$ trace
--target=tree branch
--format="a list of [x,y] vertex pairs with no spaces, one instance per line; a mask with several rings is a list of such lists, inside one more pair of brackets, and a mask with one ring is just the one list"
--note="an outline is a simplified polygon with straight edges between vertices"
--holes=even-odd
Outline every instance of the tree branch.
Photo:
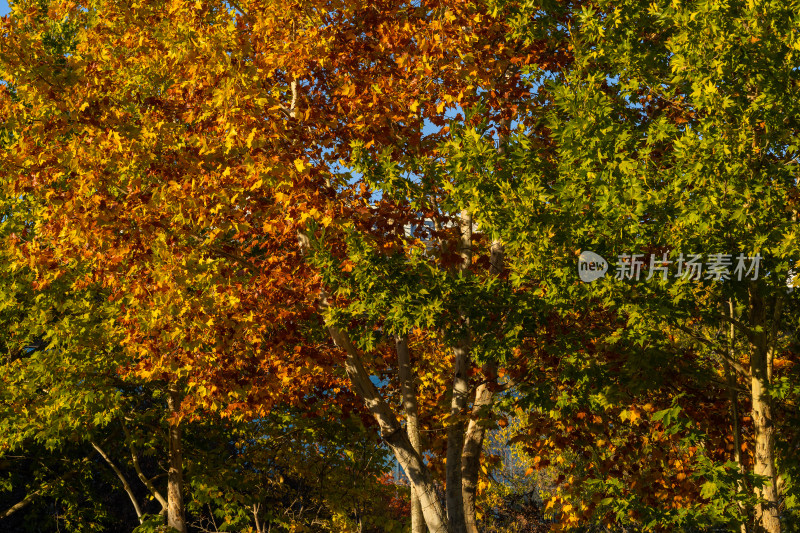
[[751,374],[747,369],[738,362],[728,356],[728,354],[717,348],[713,342],[697,335],[687,327],[678,324],[676,327],[688,334],[691,338],[704,344],[711,348],[713,353],[721,357],[737,371],[744,376],[750,378]]
[[128,441],[132,459],[133,465],[138,477],[148,490],[162,506],[160,514],[165,514],[168,508],[167,501],[155,487],[152,482],[152,480],[146,477],[142,470],[137,453],[129,432],[123,421],[122,425]]
[[715,314],[713,318],[717,318],[735,326],[737,328],[745,335],[750,342],[755,343],[755,335],[753,331],[745,324],[740,321],[733,318],[724,314]]
[[85,457],[81,461],[78,467],[49,482],[44,483],[39,489],[29,494],[19,502],[13,505],[1,513],[0,514],[0,519],[6,518],[18,511],[24,508],[28,505],[44,492],[53,487],[56,483],[65,481],[73,477],[80,472],[82,466],[89,461],[89,457]]
[[139,503],[130,486],[124,474],[108,456],[93,440],[89,441],[92,446],[101,456],[112,469],[120,480],[124,489],[131,501],[140,522],[142,522],[142,512]]

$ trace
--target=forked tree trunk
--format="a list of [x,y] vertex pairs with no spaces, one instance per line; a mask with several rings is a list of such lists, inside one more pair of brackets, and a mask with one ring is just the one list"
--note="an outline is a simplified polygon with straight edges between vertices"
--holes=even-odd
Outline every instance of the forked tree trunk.
[[[406,433],[400,425],[392,410],[382,397],[366,371],[359,353],[346,334],[333,324],[328,324],[328,330],[333,340],[346,354],[346,371],[356,394],[364,400],[366,406],[379,426],[381,436],[390,448],[412,484],[412,488],[419,498],[426,525],[431,533],[449,533],[444,511],[439,501],[430,471],[424,463],[419,453],[415,451]],[[323,309],[328,305],[323,296],[321,304]]]
[[[333,324],[327,323],[328,332],[336,345],[346,352],[346,372],[353,387],[353,392],[363,400],[367,408],[377,423],[382,437],[409,478],[413,491],[419,500],[425,523],[430,533],[449,533],[446,516],[438,497],[431,473],[409,439],[408,435],[399,424],[393,411],[381,396],[363,365],[361,355],[351,341],[346,333]],[[303,255],[308,248],[310,239],[303,233],[298,231],[298,242]],[[324,313],[329,306],[324,289],[320,295],[320,310]]]
[[[466,533],[467,529],[463,495],[462,470],[462,457],[465,441],[466,422],[464,418],[469,399],[470,345],[468,319],[462,310],[461,314],[464,325],[463,337],[452,349],[454,357],[453,380],[450,414],[447,431],[446,474],[446,497],[448,521],[450,533]],[[472,259],[472,217],[468,209],[463,209],[460,215],[460,250],[461,262],[460,269],[465,275],[469,275]]]
[[756,483],[755,494],[760,501],[755,508],[755,529],[757,533],[780,533],[781,529],[779,514],[777,487],[777,474],[775,462],[775,430],[771,400],[768,395],[768,388],[770,384],[770,357],[772,352],[769,348],[766,330],[766,309],[762,298],[757,294],[755,286],[750,286],[750,307],[754,346],[751,356],[751,390],[752,410],[755,438],[754,473],[759,476],[764,476],[768,480],[762,485]]
[[169,433],[168,437],[169,443],[169,463],[167,497],[167,525],[182,533],[187,533],[185,518],[185,510],[183,500],[182,448],[180,427],[176,415],[181,400],[177,389],[170,387],[167,396],[169,412]]
[[[396,340],[399,373],[408,428],[404,431],[365,370],[361,356],[346,333],[328,322],[327,328],[335,343],[347,353],[346,370],[356,394],[362,398],[379,426],[382,437],[392,451],[411,482],[413,533],[424,533],[426,525],[430,533],[477,533],[475,517],[475,497],[480,464],[480,457],[485,429],[479,422],[492,400],[492,380],[496,379],[494,366],[489,364],[484,373],[492,378],[477,388],[469,425],[464,419],[469,401],[469,376],[470,368],[468,322],[463,340],[454,346],[454,373],[449,427],[447,432],[446,497],[446,514],[440,503],[430,472],[421,457],[416,400],[406,339],[400,336]],[[472,220],[468,210],[461,213],[461,241],[462,271],[468,271],[471,263]],[[496,273],[502,270],[502,247],[498,241],[492,245],[492,271]],[[300,231],[297,236],[303,254],[310,243],[308,237]],[[323,291],[320,305],[322,312],[329,306]],[[419,519],[420,513],[425,522]]]

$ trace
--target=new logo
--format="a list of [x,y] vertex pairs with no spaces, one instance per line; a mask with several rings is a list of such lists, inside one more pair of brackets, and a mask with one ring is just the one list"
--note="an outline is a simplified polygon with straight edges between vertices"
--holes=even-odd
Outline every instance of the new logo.
[[578,263],[578,273],[581,280],[587,283],[591,282],[604,276],[608,270],[609,266],[607,261],[601,256],[591,251],[582,251],[579,256]]

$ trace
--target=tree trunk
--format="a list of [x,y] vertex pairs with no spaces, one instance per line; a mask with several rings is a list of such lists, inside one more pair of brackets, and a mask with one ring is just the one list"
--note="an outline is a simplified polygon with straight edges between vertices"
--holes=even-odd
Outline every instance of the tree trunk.
[[[493,398],[493,386],[497,380],[497,363],[489,362],[483,366],[484,381],[476,390],[471,417],[466,432],[462,455],[462,495],[467,533],[478,533],[476,510],[476,501],[477,489],[480,472],[480,460],[486,428],[481,423],[481,419],[485,417],[492,404]],[[491,247],[490,266],[490,274],[495,275],[502,273],[504,254],[502,245],[499,240],[493,240]]]
[[755,437],[754,474],[766,477],[766,484],[755,484],[755,494],[760,501],[755,508],[755,528],[757,533],[780,533],[781,529],[779,514],[777,491],[777,473],[775,465],[775,431],[771,401],[767,393],[769,385],[769,360],[770,351],[767,346],[766,321],[766,312],[763,300],[756,292],[756,287],[750,286],[750,303],[751,321],[754,331],[754,349],[751,355],[751,389],[752,411]]
[[185,521],[185,512],[183,499],[182,453],[181,436],[177,411],[181,401],[177,389],[170,387],[167,396],[169,415],[168,423],[169,427],[169,463],[167,497],[167,525],[182,533],[187,533],[187,527]]
[[462,456],[465,438],[465,423],[463,419],[469,396],[469,353],[466,347],[462,345],[453,348],[454,356],[454,375],[450,414],[447,431],[446,478],[446,497],[448,521],[451,533],[463,533],[467,530],[463,496],[462,471]]
[[475,501],[480,470],[480,459],[486,429],[480,420],[486,416],[486,411],[491,407],[493,396],[492,386],[496,381],[496,363],[487,363],[484,367],[484,373],[486,381],[477,388],[472,410],[472,415],[467,428],[462,457],[462,494],[467,533],[478,533]]
[[[400,382],[406,421],[406,430],[413,450],[421,456],[421,441],[418,422],[418,408],[416,396],[416,389],[411,368],[410,356],[406,336],[397,336],[395,340],[398,359],[398,374]],[[410,490],[411,516],[411,533],[426,533],[426,528],[419,497],[412,484]]]
[[[461,315],[463,322],[463,338],[452,348],[454,356],[453,381],[450,414],[447,431],[446,474],[446,503],[450,533],[466,533],[467,529],[463,496],[462,469],[462,456],[465,440],[466,424],[464,418],[469,399],[469,382],[470,366],[469,347],[470,343],[468,318],[462,310]],[[462,261],[460,269],[465,275],[469,275],[472,259],[472,217],[468,209],[463,209],[460,215],[460,231],[461,235],[460,250]]]
[[[741,474],[746,474],[746,469],[743,463],[741,452],[742,438],[739,409],[738,404],[737,381],[735,370],[731,368],[731,363],[727,360],[723,359],[723,366],[728,390],[734,449],[733,452],[733,459],[736,463]],[[737,361],[735,346],[735,329],[732,323],[729,325],[728,338],[728,359],[732,361]],[[728,312],[731,319],[735,319],[733,300],[728,300]],[[739,525],[739,533],[747,533],[747,527],[744,519]],[[737,482],[737,493],[742,493],[745,491],[744,482]],[[746,510],[743,504],[739,503],[739,509],[743,516],[746,516]]]
[[[418,496],[427,527],[431,533],[449,533],[444,512],[438,498],[430,472],[419,454],[414,449],[406,433],[399,424],[395,415],[383,399],[364,367],[359,353],[346,334],[333,324],[328,324],[328,330],[335,343],[346,352],[346,371],[356,394],[364,400],[366,406],[378,424],[382,438],[390,448],[412,484],[412,488]],[[321,305],[323,309],[328,305],[323,296]]]
[[[336,345],[346,352],[346,372],[353,387],[353,392],[362,399],[379,426],[381,436],[390,448],[412,484],[412,492],[418,496],[423,517],[430,533],[449,533],[447,525],[445,512],[439,501],[430,471],[397,421],[395,414],[381,396],[365,369],[360,355],[346,333],[333,324],[326,323],[328,331]],[[298,232],[298,243],[303,255],[309,246],[309,237],[302,232]],[[320,310],[324,313],[329,306],[324,289],[320,295]]]

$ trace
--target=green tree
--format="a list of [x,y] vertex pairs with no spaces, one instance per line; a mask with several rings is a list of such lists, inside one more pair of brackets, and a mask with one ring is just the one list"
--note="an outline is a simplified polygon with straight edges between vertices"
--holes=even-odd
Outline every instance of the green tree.
[[[621,323],[604,340],[601,349],[628,352],[628,368],[653,369],[650,352],[673,358],[688,348],[698,354],[697,363],[727,383],[719,392],[730,404],[733,441],[741,443],[741,404],[751,406],[752,430],[750,470],[756,478],[750,500],[754,529],[776,533],[791,522],[794,497],[785,493],[795,454],[780,453],[795,435],[789,416],[796,405],[796,374],[788,369],[796,360],[796,317],[796,292],[787,296],[786,275],[800,255],[797,236],[798,65],[797,4],[790,2],[730,2],[673,3],[599,2],[577,8],[563,43],[576,60],[565,76],[546,85],[556,107],[547,120],[556,151],[536,150],[538,138],[522,131],[512,144],[519,166],[507,184],[510,225],[497,227],[503,231],[510,268],[518,272],[521,283],[540,287],[556,307],[592,306],[612,311]],[[730,254],[729,279],[720,281],[707,269],[696,280],[676,279],[679,262],[697,252],[710,264],[714,254]],[[618,255],[635,254],[647,262],[651,254],[672,262],[668,280],[661,280],[661,270],[650,280],[646,263],[640,280],[628,269],[623,279],[614,279]],[[580,250],[592,250],[611,260],[611,268],[604,280],[585,285],[577,282],[575,267]],[[532,6],[514,4],[519,34],[538,39],[539,25],[525,23],[535,16]],[[759,276],[752,270],[740,280],[734,271],[741,256],[746,271],[760,254]],[[750,391],[743,399],[739,384],[745,384]],[[702,501],[714,494],[709,484]]]

